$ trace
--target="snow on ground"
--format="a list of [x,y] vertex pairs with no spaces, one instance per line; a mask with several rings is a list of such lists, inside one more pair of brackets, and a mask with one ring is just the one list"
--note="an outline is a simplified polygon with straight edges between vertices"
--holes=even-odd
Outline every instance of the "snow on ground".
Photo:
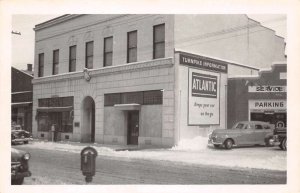
[[[286,164],[286,151],[282,151],[278,150],[278,147],[253,147],[233,148],[232,150],[218,149],[207,147],[207,138],[202,137],[198,137],[189,140],[187,139],[180,141],[178,145],[170,149],[146,149],[134,151],[116,151],[116,149],[124,148],[124,146],[120,146],[97,144],[90,145],[97,150],[99,156],[104,156],[129,158],[153,160],[158,160],[178,162],[185,164],[192,164],[211,165],[232,167],[264,169],[285,171],[287,167]],[[26,147],[32,148],[63,151],[75,153],[80,153],[83,148],[89,144],[84,144],[72,142],[54,142],[34,141],[30,144],[26,145]]]

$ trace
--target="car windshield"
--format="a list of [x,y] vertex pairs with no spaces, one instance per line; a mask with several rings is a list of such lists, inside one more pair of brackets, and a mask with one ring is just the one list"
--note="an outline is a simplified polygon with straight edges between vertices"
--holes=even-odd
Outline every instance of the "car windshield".
[[234,125],[232,129],[243,129],[244,125],[245,124],[239,123],[238,123]]

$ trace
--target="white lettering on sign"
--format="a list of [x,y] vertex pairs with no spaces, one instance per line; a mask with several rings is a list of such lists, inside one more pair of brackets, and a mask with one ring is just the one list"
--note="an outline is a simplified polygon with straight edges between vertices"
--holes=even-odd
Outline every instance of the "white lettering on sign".
[[254,110],[286,110],[286,101],[284,100],[250,100],[249,103],[249,109]]
[[286,86],[249,86],[248,88],[248,92],[286,92]]
[[199,125],[220,124],[220,98],[218,90],[220,82],[220,73],[208,72],[208,71],[192,69],[190,67],[189,72],[189,87],[188,118],[188,125]]

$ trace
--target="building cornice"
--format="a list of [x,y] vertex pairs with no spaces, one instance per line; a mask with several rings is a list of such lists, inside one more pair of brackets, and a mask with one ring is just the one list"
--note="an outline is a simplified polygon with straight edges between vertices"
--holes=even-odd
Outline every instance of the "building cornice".
[[[113,74],[126,72],[137,71],[145,70],[171,67],[174,63],[173,58],[162,58],[164,59],[159,59],[148,61],[131,63],[129,64],[125,64],[100,68],[96,69],[88,69],[88,72],[92,79],[98,76],[105,76]],[[50,82],[54,82],[66,80],[69,80],[84,79],[84,75],[83,71],[79,71],[81,72],[76,72],[60,74],[56,75],[43,77],[35,78],[32,81],[33,84],[41,84]]]
[[48,27],[51,26],[61,23],[66,21],[83,15],[84,14],[66,14],[55,18],[42,23],[36,25],[34,29],[34,31],[37,31]]

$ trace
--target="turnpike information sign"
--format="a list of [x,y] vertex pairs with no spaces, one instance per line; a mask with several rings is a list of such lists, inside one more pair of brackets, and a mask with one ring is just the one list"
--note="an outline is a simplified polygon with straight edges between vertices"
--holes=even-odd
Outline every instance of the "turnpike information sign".
[[191,55],[184,54],[180,53],[179,56],[180,64],[183,64],[199,68],[203,68],[203,69],[217,72],[226,73],[227,73],[228,65],[225,63],[209,58],[201,56]]
[[189,100],[188,117],[188,121],[189,125],[202,125],[215,124],[219,124],[220,107],[219,100],[219,87],[220,75],[217,73],[210,72],[199,70],[193,69],[189,69]]

